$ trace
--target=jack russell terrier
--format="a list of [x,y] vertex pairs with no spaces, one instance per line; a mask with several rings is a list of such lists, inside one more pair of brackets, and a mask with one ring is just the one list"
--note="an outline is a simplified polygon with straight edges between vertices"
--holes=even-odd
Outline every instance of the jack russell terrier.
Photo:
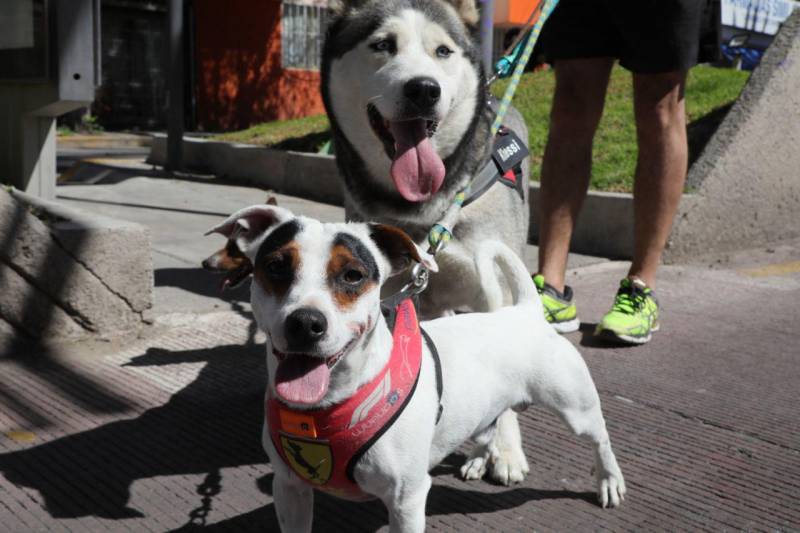
[[[380,286],[391,276],[404,272],[413,261],[435,272],[437,264],[400,229],[379,224],[329,224],[294,215],[281,207],[259,205],[242,209],[211,230],[231,239],[252,263],[251,303],[258,325],[266,334],[268,379],[262,440],[274,471],[273,494],[278,520],[284,532],[311,532],[314,488],[352,500],[379,498],[388,508],[391,531],[422,532],[425,528],[425,503],[432,482],[428,471],[470,438],[484,444],[492,442],[496,418],[508,408],[519,410],[534,404],[552,409],[576,435],[590,442],[594,449],[597,494],[602,507],[619,505],[626,492],[623,477],[611,448],[597,392],[584,360],[573,346],[546,323],[536,289],[522,262],[507,246],[497,241],[485,241],[475,262],[485,291],[498,310],[490,313],[468,313],[418,323],[410,290],[381,303]],[[513,306],[501,307],[504,294],[498,279],[497,266],[512,288]]]

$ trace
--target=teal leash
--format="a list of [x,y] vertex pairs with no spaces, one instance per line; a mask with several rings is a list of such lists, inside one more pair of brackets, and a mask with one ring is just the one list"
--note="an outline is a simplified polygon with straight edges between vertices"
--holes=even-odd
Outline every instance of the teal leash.
[[[543,25],[557,4],[559,0],[545,0],[542,9],[542,13],[525,39],[519,43],[512,54],[513,58],[506,65],[506,58],[502,58],[497,65],[499,77],[506,77],[513,63],[513,74],[499,105],[497,113],[491,129],[492,136],[494,136],[500,128],[507,113],[524,71],[540,35]],[[518,55],[521,48],[522,54]]]
[[[492,140],[502,125],[518,86],[525,68],[531,56],[544,24],[558,3],[558,0],[545,0],[536,7],[529,20],[535,16],[536,10],[541,9],[541,15],[525,37],[515,46],[511,54],[500,59],[495,66],[496,74],[488,83],[492,83],[495,79],[508,77],[509,73],[513,71],[509,84],[500,102],[497,113],[491,128]],[[429,253],[435,254],[446,246],[452,239],[452,230],[457,220],[461,208],[470,191],[471,183],[456,195],[452,203],[443,216],[431,229],[428,235]]]

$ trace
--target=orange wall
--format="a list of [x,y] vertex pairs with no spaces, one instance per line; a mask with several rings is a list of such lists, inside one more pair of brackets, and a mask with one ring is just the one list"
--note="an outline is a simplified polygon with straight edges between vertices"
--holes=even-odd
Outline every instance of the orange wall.
[[521,0],[509,0],[509,21],[513,24],[524,24],[528,19],[533,9],[534,2]]
[[319,72],[281,68],[280,0],[195,0],[196,52],[197,83],[196,88],[198,129],[213,131],[241,129],[260,122],[325,113],[319,91]]
[[536,3],[531,0],[496,0],[495,4],[495,24],[505,27],[525,24],[529,17]]

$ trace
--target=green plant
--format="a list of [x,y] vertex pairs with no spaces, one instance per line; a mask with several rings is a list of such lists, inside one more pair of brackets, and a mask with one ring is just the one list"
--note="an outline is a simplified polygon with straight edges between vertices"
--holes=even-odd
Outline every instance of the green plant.
[[273,148],[306,152],[317,152],[324,143],[330,139],[330,126],[326,115],[314,115],[306,117],[281,121],[276,121],[258,124],[244,130],[216,135],[213,139],[223,141],[262,145]]
[[99,124],[99,120],[97,116],[95,116],[90,113],[86,113],[86,114],[82,116],[80,129],[86,133],[92,134],[104,131],[104,128]]

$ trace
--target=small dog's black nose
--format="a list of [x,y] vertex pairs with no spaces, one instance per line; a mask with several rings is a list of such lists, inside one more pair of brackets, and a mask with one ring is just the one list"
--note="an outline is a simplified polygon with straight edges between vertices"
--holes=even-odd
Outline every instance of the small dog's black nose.
[[310,308],[301,308],[292,312],[285,320],[285,336],[287,340],[289,350],[294,351],[305,351],[324,336],[327,330],[327,321],[324,315],[320,311]]
[[429,110],[438,102],[441,96],[441,88],[437,81],[429,77],[419,77],[409,80],[404,86],[404,96],[422,110]]

